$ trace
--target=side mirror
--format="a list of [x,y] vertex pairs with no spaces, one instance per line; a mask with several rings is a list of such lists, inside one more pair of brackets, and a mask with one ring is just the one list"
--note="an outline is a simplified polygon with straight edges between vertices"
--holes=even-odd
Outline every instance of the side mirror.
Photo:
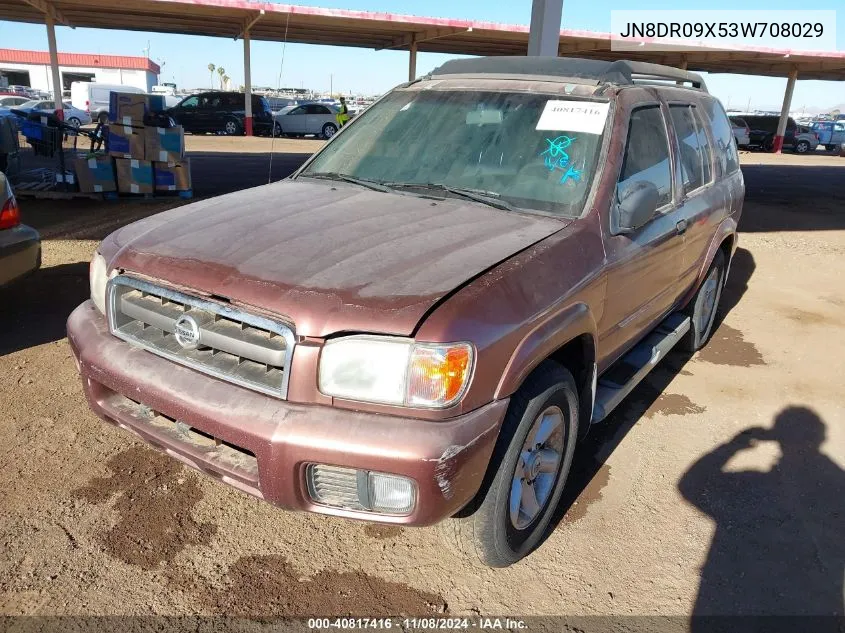
[[621,232],[629,232],[637,229],[646,224],[654,214],[658,206],[659,194],[657,187],[649,181],[635,181],[618,188],[618,195],[619,201],[617,206],[618,220],[618,227]]

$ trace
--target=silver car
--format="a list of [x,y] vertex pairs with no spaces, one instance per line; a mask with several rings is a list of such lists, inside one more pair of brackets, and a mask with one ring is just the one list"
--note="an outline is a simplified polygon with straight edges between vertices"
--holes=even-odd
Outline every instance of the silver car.
[[293,136],[316,135],[327,139],[332,137],[338,130],[337,115],[338,111],[334,106],[320,103],[310,103],[306,104],[286,107],[274,113],[274,135],[279,136]]

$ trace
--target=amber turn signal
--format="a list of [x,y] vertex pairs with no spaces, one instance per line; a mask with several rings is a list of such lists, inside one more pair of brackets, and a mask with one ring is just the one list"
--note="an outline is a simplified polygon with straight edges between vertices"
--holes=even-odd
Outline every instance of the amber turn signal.
[[417,343],[413,348],[410,360],[407,387],[407,404],[411,406],[446,407],[456,402],[464,393],[471,377],[473,366],[473,347],[467,343],[437,344],[423,344]]

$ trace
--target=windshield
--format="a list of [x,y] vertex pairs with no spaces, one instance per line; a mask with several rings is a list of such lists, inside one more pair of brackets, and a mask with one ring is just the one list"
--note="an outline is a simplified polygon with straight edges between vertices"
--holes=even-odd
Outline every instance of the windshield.
[[580,100],[554,95],[457,90],[397,90],[366,110],[359,121],[331,143],[301,172],[300,176],[323,174],[342,175],[412,191],[417,186],[422,188],[442,187],[474,191],[500,200],[513,207],[569,217],[580,216],[594,177],[609,103]]

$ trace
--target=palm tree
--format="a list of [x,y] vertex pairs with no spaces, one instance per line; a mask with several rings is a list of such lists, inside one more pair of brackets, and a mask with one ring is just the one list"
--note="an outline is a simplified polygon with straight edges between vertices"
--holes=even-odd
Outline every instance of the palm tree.
[[225,89],[228,90],[229,88],[229,84],[230,78],[228,75],[224,75],[222,78]]
[[213,74],[215,69],[215,65],[213,63],[209,63],[208,65],[208,69],[210,73],[211,81],[211,86],[210,86],[213,90]]
[[225,74],[225,69],[222,67],[218,67],[217,70],[218,73],[220,78],[220,82],[221,90],[223,89],[223,78]]

